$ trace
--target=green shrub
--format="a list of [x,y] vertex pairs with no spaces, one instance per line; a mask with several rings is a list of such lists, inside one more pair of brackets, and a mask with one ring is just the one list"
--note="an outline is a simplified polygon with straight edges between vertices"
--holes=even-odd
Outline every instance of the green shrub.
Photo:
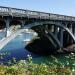
[[[15,57],[14,59],[13,57],[11,64],[13,62],[14,63],[15,62],[17,64],[14,64],[10,66],[0,65],[0,75],[70,75],[72,74],[70,73],[75,74],[74,69],[73,71],[74,67],[71,68],[70,64],[71,66],[72,64],[72,67],[75,62],[74,59],[75,61],[75,56],[72,52],[69,56],[66,56],[66,58],[67,60],[65,64],[61,63],[62,62],[53,56],[51,56],[52,58],[53,64],[51,61],[50,65],[48,65],[44,63],[39,64],[35,63],[32,62],[32,58],[29,54],[28,57],[28,59],[26,60],[21,60],[18,62],[17,63]],[[67,67],[67,62],[69,63]],[[71,61],[67,61],[69,60],[71,59]]]

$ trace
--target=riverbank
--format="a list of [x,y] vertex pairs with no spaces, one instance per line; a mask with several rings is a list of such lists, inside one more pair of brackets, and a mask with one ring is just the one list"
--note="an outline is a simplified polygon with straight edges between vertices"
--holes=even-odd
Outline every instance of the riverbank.
[[71,44],[73,45],[70,45],[60,50],[60,49],[56,51],[59,53],[71,53],[71,52],[75,53],[75,44]]
[[65,52],[75,52],[75,44],[71,44],[73,45],[70,45],[63,49]]

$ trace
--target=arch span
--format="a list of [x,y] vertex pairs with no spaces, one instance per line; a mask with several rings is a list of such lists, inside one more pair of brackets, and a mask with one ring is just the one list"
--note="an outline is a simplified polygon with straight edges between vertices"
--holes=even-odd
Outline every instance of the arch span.
[[[25,31],[23,30],[27,28],[29,29],[35,26],[48,24],[52,24],[63,29],[67,31],[73,39],[75,42],[75,38],[71,31],[67,28],[63,26],[59,23],[55,23],[51,22],[47,21],[49,22],[36,22],[26,25],[25,25],[23,29],[18,30],[9,36],[4,39],[0,41],[0,50],[9,42],[13,39],[19,34]],[[51,36],[55,39],[53,40],[56,40],[57,44],[61,47],[61,46],[57,38],[55,38],[55,36],[51,34],[49,35]]]
[[[49,24],[59,27],[61,29],[62,29],[68,32],[68,34],[72,37],[73,41],[75,41],[75,37],[71,31],[64,25],[64,27],[62,23],[56,23],[47,21],[45,22],[37,22],[27,25],[26,28],[30,28],[35,27],[41,25],[39,26],[47,24],[51,25]],[[60,42],[56,36],[53,35],[55,34],[50,33],[49,34],[53,39],[54,40],[55,40],[57,44],[61,49],[62,46]]]
[[62,29],[67,31],[75,42],[75,38],[72,32],[67,28],[60,23],[55,23],[57,22],[53,23],[55,22],[45,21],[47,22],[35,22],[27,25],[23,28],[28,28],[28,29],[33,27],[36,26],[48,24],[51,24],[58,27],[62,28]]

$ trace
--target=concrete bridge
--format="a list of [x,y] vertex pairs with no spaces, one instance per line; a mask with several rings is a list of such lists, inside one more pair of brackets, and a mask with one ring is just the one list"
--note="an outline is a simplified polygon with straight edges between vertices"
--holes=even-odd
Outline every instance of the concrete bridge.
[[[5,29],[6,31],[5,39],[1,40],[0,43],[0,49],[1,49],[9,42],[14,38],[20,33],[24,31],[24,29],[29,28],[27,29],[31,29],[38,33],[39,37],[41,35],[45,35],[54,46],[54,47],[58,48],[62,48],[68,45],[69,44],[73,44],[75,41],[75,17],[62,15],[49,13],[34,11],[27,10],[14,8],[8,7],[6,7],[0,6],[0,29]],[[19,30],[9,36],[8,37],[8,32],[10,28],[12,25],[19,25],[21,26]]]

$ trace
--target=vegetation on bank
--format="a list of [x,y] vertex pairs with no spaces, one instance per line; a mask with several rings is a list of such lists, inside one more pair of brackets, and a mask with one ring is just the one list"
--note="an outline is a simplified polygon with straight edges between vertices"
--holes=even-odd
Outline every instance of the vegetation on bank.
[[35,63],[32,62],[32,58],[29,54],[28,56],[28,59],[26,60],[21,60],[18,62],[17,63],[15,58],[13,58],[12,62],[11,62],[7,64],[14,63],[14,64],[8,66],[1,63],[0,66],[0,75],[75,75],[75,54],[73,53],[72,53],[67,56],[65,56],[66,60],[65,59],[65,63],[62,62],[53,56],[51,56],[52,60],[52,62],[48,62],[48,64],[44,63],[39,64]]

